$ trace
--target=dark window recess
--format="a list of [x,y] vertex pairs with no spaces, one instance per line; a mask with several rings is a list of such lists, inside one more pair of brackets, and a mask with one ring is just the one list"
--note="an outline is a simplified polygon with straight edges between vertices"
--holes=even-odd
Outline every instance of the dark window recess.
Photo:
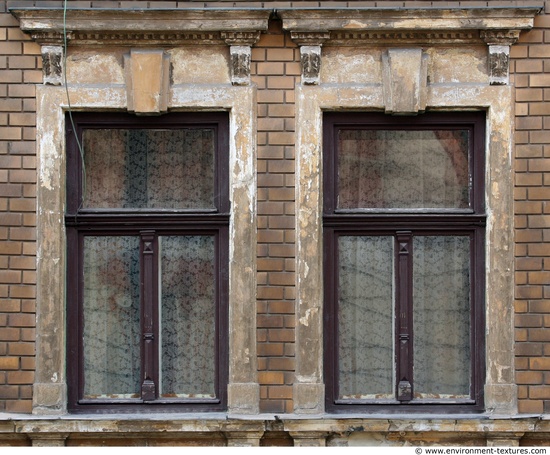
[[388,412],[429,411],[462,412],[483,410],[484,358],[484,240],[485,236],[484,167],[485,113],[438,113],[409,117],[392,117],[376,113],[324,113],[324,189],[325,351],[326,409],[331,412],[383,411]]
[[141,117],[116,113],[74,113],[75,132],[67,117],[67,269],[68,359],[69,409],[73,412],[180,410],[225,410],[228,372],[228,248],[229,208],[228,177],[228,115],[224,113],[174,113],[159,117]]

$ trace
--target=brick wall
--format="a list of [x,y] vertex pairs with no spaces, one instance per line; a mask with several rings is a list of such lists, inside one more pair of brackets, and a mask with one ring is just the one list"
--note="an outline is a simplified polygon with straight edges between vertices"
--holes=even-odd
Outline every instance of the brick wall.
[[31,412],[34,363],[35,289],[36,278],[35,269],[35,204],[36,161],[35,152],[35,84],[41,82],[42,75],[41,68],[40,48],[21,32],[15,19],[6,12],[6,2],[1,0],[0,5],[0,412]]
[[[535,29],[522,35],[519,43],[512,48],[513,59],[511,68],[516,89],[515,206],[516,249],[515,272],[516,286],[515,304],[516,350],[516,375],[518,386],[520,412],[527,413],[550,412],[550,228],[550,131],[550,14],[535,17]],[[550,2],[546,3],[546,13],[550,13]]]
[[294,286],[295,280],[294,223],[294,86],[300,75],[299,49],[282,30],[281,21],[271,21],[268,30],[252,50],[252,80],[258,85],[258,274],[258,303],[257,330],[259,380],[261,388],[261,411],[272,413],[292,412],[292,390],[294,363]]

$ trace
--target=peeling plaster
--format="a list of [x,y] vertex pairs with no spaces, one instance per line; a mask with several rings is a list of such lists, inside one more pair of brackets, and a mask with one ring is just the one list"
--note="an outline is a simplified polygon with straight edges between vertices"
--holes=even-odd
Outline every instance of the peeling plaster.
[[299,320],[301,324],[305,326],[309,326],[309,322],[311,318],[312,317],[316,315],[319,311],[319,307],[314,307],[312,308],[308,308],[305,313],[305,316],[300,318]]

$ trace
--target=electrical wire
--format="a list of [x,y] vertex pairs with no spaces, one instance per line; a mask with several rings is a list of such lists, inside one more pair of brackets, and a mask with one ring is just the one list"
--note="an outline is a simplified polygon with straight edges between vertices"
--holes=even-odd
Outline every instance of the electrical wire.
[[67,76],[67,52],[68,48],[67,31],[67,6],[68,0],[64,0],[63,15],[63,66],[64,84],[67,100],[67,110],[73,132],[81,158],[82,170],[82,197],[80,198],[79,205],[77,212],[82,208],[84,196],[86,192],[86,172],[83,147],[78,136],[72,114],[72,109],[69,92]]

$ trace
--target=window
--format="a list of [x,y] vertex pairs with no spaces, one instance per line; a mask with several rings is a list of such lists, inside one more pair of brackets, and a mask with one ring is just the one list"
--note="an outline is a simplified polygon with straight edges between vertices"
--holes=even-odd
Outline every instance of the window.
[[325,290],[325,353],[326,409],[335,412],[386,410],[400,412],[410,410],[479,410],[483,409],[484,359],[484,244],[485,220],[484,197],[484,113],[446,113],[435,112],[412,117],[394,117],[373,113],[325,113],[324,118],[324,185],[323,206]]
[[228,170],[228,117],[226,113],[174,113],[159,117],[140,117],[116,113],[75,113],[74,120],[75,131],[67,127],[67,204],[66,213],[67,245],[68,383],[69,409],[74,411],[166,409],[173,407],[179,410],[220,410],[226,408],[228,329],[228,231],[229,223]]

